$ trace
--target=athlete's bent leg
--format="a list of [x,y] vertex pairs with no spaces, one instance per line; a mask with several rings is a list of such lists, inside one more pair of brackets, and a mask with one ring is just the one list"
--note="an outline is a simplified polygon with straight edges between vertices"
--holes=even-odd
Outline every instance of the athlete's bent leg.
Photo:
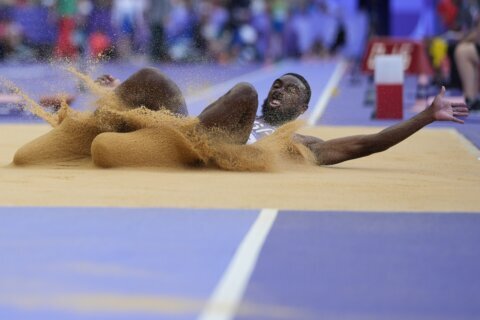
[[188,140],[175,129],[168,126],[160,126],[158,127],[141,129],[133,132],[123,133],[114,133],[112,132],[99,134],[93,141],[91,148],[92,159],[95,165],[105,168],[118,167],[173,167],[193,165],[198,164],[200,158]]
[[51,164],[55,164],[83,159],[90,157],[90,149],[92,141],[100,132],[97,126],[93,122],[88,119],[80,119],[67,117],[60,125],[44,135],[39,137],[23,146],[15,153],[13,163],[17,165],[28,165]]
[[134,108],[144,106],[149,109],[156,111],[161,109],[165,109],[180,115],[188,115],[188,113],[185,100],[178,86],[168,77],[157,69],[151,68],[143,68],[131,76],[116,88],[115,92],[129,107]]
[[198,116],[201,124],[207,128],[218,128],[230,133],[234,143],[242,144],[246,143],[251,132],[256,115],[258,106],[258,95],[254,87],[247,83],[240,83],[234,87],[227,93],[209,106]]

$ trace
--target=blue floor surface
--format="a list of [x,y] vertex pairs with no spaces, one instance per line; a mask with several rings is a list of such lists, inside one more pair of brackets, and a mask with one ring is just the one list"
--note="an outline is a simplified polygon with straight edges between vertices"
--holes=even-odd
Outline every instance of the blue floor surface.
[[[0,208],[0,319],[196,319],[198,312],[175,313],[163,312],[152,313],[140,308],[129,313],[120,312],[114,308],[86,312],[56,304],[31,303],[32,297],[44,302],[51,298],[84,294],[120,295],[127,298],[152,297],[168,297],[204,301],[210,297],[236,250],[258,215],[258,210],[245,211],[236,210],[79,208]],[[247,287],[243,302],[249,304],[289,307],[302,313],[294,319],[480,319],[480,249],[480,214],[419,214],[343,212],[280,212],[266,241]],[[251,65],[222,67],[210,65],[159,66],[177,82],[188,98],[204,86],[220,86],[213,93],[197,99],[189,106],[192,116],[200,113],[203,108],[228,90],[222,86],[232,79],[251,82],[258,91],[261,105],[274,78],[288,72],[296,72],[305,76],[312,86],[311,108],[302,118],[307,119],[338,62],[286,62],[270,67]],[[362,125],[385,126],[396,122],[370,120],[372,108],[363,106],[365,83],[352,87],[344,77],[319,123],[329,125]],[[60,89],[75,93],[76,82],[64,71],[44,65],[26,66],[28,72],[21,72],[22,67],[2,65],[0,74],[15,83],[34,97]],[[123,79],[142,66],[131,64],[109,64],[98,66],[91,74],[110,73]],[[473,115],[466,126],[452,125],[480,147],[480,117]],[[410,116],[409,104],[412,99],[414,79],[406,79],[406,117]],[[32,121],[31,117],[1,117],[0,122]],[[80,110],[88,98],[83,95],[74,106]],[[264,316],[238,316],[238,319],[269,319]]]
[[[297,319],[477,319],[480,315],[480,250],[480,215],[468,213],[440,214],[284,211],[279,213],[262,249],[243,299],[244,305],[279,306],[299,311]],[[134,299],[140,297],[168,297],[206,301],[219,281],[235,251],[258,215],[257,211],[178,209],[38,208],[0,208],[0,319],[196,319],[197,313],[151,313],[142,309],[125,313],[111,309],[96,311],[82,311],[55,305],[23,305],[14,302],[84,294],[109,294]],[[238,319],[276,319],[263,316],[239,316]]]
[[[419,214],[340,212],[290,212],[281,213],[274,224],[260,256],[243,301],[286,306],[306,311],[312,319],[456,319],[480,319],[480,251],[478,247],[480,240],[480,214]],[[253,319],[245,316],[237,319]]]
[[[114,310],[106,310],[102,316],[94,313],[82,313],[55,307],[19,308],[11,300],[22,301],[32,296],[36,299],[61,296],[97,294],[114,294],[133,298],[145,296],[160,296],[207,301],[238,246],[259,212],[236,210],[151,209],[68,208],[0,208],[0,319],[65,319],[80,318],[117,319],[120,314]],[[193,319],[196,315],[188,314],[149,315],[140,311],[134,314],[134,319]]]

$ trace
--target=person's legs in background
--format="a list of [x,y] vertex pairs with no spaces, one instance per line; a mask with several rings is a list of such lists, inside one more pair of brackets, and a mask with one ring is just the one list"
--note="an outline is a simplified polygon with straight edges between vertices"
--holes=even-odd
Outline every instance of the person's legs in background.
[[159,23],[150,25],[151,35],[151,42],[150,47],[151,59],[154,61],[168,61],[168,51],[165,42],[165,34],[163,25]]
[[463,91],[467,103],[472,110],[480,110],[480,100],[478,96],[479,82],[479,53],[475,44],[466,42],[458,45],[455,51],[455,59],[461,80],[462,81]]

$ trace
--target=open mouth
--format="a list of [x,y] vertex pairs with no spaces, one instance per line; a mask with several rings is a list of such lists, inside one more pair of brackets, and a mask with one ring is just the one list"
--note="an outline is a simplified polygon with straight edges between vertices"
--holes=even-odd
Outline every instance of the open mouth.
[[281,102],[279,101],[281,100],[277,99],[272,98],[270,101],[270,106],[275,107],[279,107]]
[[269,102],[269,104],[270,106],[275,108],[280,106],[281,105],[282,95],[280,93],[276,92],[274,92],[271,96]]

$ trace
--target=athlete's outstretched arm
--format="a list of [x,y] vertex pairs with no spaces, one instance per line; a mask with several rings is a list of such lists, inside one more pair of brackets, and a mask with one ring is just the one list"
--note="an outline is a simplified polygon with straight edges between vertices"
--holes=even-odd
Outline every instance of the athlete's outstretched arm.
[[423,111],[410,119],[387,128],[376,134],[352,136],[325,141],[312,137],[296,135],[295,139],[309,148],[314,154],[318,165],[330,165],[370,155],[374,153],[382,152],[404,140],[425,126],[435,121],[450,121],[463,124],[463,121],[456,117],[468,117],[468,109],[466,105],[462,103],[452,103],[444,98],[446,88],[442,87],[441,93],[436,97],[431,105]]

